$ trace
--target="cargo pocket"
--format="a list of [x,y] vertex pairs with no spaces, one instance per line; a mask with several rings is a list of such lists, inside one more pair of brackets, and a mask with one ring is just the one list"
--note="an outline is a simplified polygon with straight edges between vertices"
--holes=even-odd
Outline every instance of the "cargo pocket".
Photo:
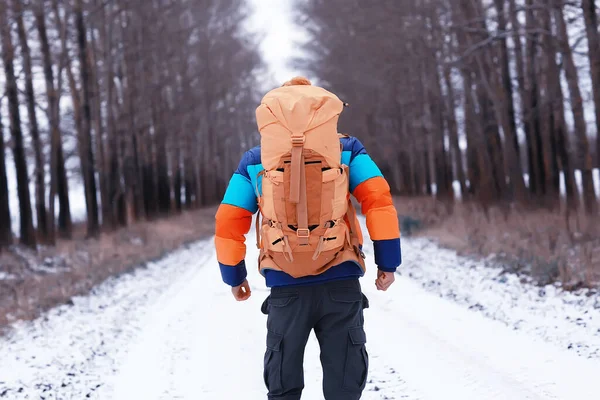
[[282,354],[282,344],[283,336],[274,332],[269,330],[267,333],[267,348],[264,359],[264,373],[263,375],[265,384],[270,393],[277,393],[281,391],[283,387],[282,380],[282,363],[283,359]]
[[261,312],[266,315],[269,315],[273,309],[277,310],[287,306],[293,303],[298,297],[298,293],[279,293],[275,295],[271,294],[266,298],[261,306]]
[[366,334],[363,327],[361,326],[349,330],[349,335],[347,348],[346,361],[344,371],[343,388],[353,393],[361,392],[365,388],[367,379],[369,362],[368,354],[366,348]]
[[264,315],[268,315],[269,313],[268,302],[269,304],[269,297],[267,297],[263,302],[261,306],[261,311]]
[[369,299],[368,299],[366,295],[362,294],[362,301],[363,309],[366,309],[370,307]]
[[340,303],[355,303],[363,301],[363,294],[358,289],[356,290],[348,288],[348,289],[337,288],[330,291],[330,297],[333,302]]
[[298,294],[294,293],[280,293],[276,294],[271,294],[268,299],[268,304],[270,307],[274,307],[278,308],[285,307],[289,305],[298,298]]

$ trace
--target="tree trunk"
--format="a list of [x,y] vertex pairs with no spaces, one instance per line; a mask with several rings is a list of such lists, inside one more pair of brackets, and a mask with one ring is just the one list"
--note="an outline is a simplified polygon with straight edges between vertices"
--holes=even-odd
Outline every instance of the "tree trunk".
[[181,212],[183,207],[182,200],[183,192],[182,190],[184,173],[182,167],[181,168],[182,163],[181,148],[182,146],[181,139],[178,134],[178,139],[173,153],[172,172],[174,177],[173,180],[174,205],[174,209],[177,213]]
[[[113,18],[113,5],[110,3],[101,9],[101,26],[99,29],[101,42],[103,47],[104,83],[104,88],[106,99],[106,108],[105,129],[107,146],[106,147],[105,164],[106,170],[104,174],[105,188],[106,193],[102,199],[103,217],[103,223],[115,230],[118,225],[118,201],[120,189],[120,178],[122,175],[120,170],[118,161],[119,153],[117,141],[114,115],[113,68],[113,26],[112,22]],[[98,87],[98,93],[102,90]]]
[[597,9],[596,11],[595,0],[582,0],[582,4],[589,51],[589,57],[591,70],[592,90],[594,100],[597,138],[596,141],[596,146],[597,167],[600,167],[600,136],[600,49],[600,36],[598,32]]
[[[527,79],[526,86],[527,90],[526,109],[527,113],[524,117],[528,126],[528,155],[530,160],[529,181],[529,186],[532,193],[541,197],[546,196],[545,180],[546,182],[546,172],[544,164],[544,156],[542,139],[540,130],[539,103],[539,90],[536,64],[537,56],[537,47],[538,35],[534,33],[530,33],[527,37]],[[526,12],[526,27],[528,31],[533,32],[537,29],[536,20],[533,9],[534,5],[532,0],[526,0],[527,11]]]
[[[502,87],[504,90],[506,101],[506,111],[508,115],[508,121],[510,129],[507,133],[507,139],[512,141],[518,157],[520,157],[520,152],[517,134],[515,111],[511,73],[510,73],[508,49],[506,37],[503,37],[500,41],[500,57],[502,76]],[[494,0],[498,16],[498,31],[503,34],[503,33],[507,32],[504,5],[504,0]]]
[[19,203],[20,209],[20,242],[24,245],[36,248],[36,236],[33,224],[33,220],[29,188],[29,178],[21,124],[17,81],[13,65],[14,55],[14,49],[11,34],[11,26],[8,16],[7,4],[5,2],[0,5],[0,33],[2,45],[2,57],[5,71],[6,89],[6,93],[9,105],[10,125],[13,142],[13,155],[17,178]]
[[[505,143],[511,187],[514,190],[515,198],[519,203],[527,203],[528,199],[527,190],[524,183],[523,172],[520,155],[520,149],[517,134],[513,94],[512,81],[509,65],[509,58],[506,38],[502,38],[499,43],[500,51],[500,56],[501,78],[499,83],[500,91],[500,98],[496,100],[499,110],[499,118],[501,118],[502,127],[505,137]],[[494,0],[497,12],[498,32],[503,35],[506,31],[506,20],[504,6],[504,0]]]
[[[472,90],[472,78],[470,72],[466,68],[463,72],[463,83],[465,122],[465,130],[467,141],[467,170],[469,182],[469,193],[480,195],[483,186],[482,183],[483,179],[481,173],[483,166],[480,162],[480,156],[483,146],[480,145],[481,141],[481,137],[477,138],[477,133],[475,129],[476,115],[474,108],[474,104]],[[491,194],[486,192],[486,195]]]
[[37,218],[38,237],[44,242],[49,241],[49,233],[45,200],[45,165],[43,155],[43,146],[40,139],[40,135],[37,118],[35,110],[36,103],[33,85],[32,63],[30,50],[23,15],[21,0],[12,0],[14,14],[17,24],[17,30],[20,43],[21,54],[25,76],[25,89],[27,104],[27,108],[30,126],[30,132],[35,158],[34,177],[35,175],[35,203]]
[[451,79],[451,72],[449,67],[444,67],[444,79],[447,90],[446,101],[446,118],[449,135],[451,149],[452,149],[453,162],[456,173],[456,176],[459,182],[461,190],[461,196],[467,196],[467,188],[465,174],[463,164],[463,155],[459,143],[458,130],[457,126],[455,102],[455,94],[453,85]]
[[521,109],[521,118],[525,135],[527,162],[527,172],[529,176],[529,180],[528,189],[530,193],[533,193],[531,184],[535,169],[534,166],[534,151],[533,136],[528,119],[531,114],[529,110],[529,100],[525,78],[525,67],[523,53],[523,46],[521,40],[520,29],[521,25],[518,19],[518,11],[514,0],[509,0],[509,11],[512,28],[512,36],[514,44],[514,48],[516,65],[516,76]]
[[[81,158],[82,147],[83,143],[81,139],[82,133],[81,103],[75,79],[72,68],[67,39],[68,33],[68,14],[65,15],[65,22],[60,17],[61,14],[59,9],[57,0],[53,0],[53,9],[55,17],[55,22],[60,33],[62,57],[60,65],[64,67],[68,80],[77,135],[77,140],[78,150]],[[62,145],[59,149],[58,159],[59,177],[57,188],[60,202],[68,201],[68,189],[66,175],[66,171],[64,171],[64,157],[62,153]],[[62,214],[62,205],[59,217],[59,232],[66,231],[68,226],[67,236],[70,237],[71,233],[71,226],[70,215]],[[57,88],[62,89],[62,73],[58,77],[58,81]],[[65,179],[61,179],[64,175]]]
[[488,165],[483,171],[489,171],[492,179],[492,184],[489,188],[492,201],[500,201],[508,198],[508,190],[506,180],[505,165],[502,142],[500,136],[498,123],[495,113],[495,108],[492,100],[489,96],[489,90],[485,87],[489,84],[490,71],[483,64],[485,62],[478,58],[479,74],[475,93],[477,97],[479,109],[479,123],[481,127],[483,136],[483,153],[479,156],[483,157],[484,165]]
[[432,188],[432,175],[430,165],[430,153],[429,149],[423,150],[423,155],[421,161],[423,173],[425,180],[424,182],[425,186],[425,194],[428,196],[432,196],[433,193]]
[[55,122],[56,130],[53,134],[57,145],[56,149],[57,161],[57,179],[56,187],[60,206],[58,224],[58,229],[59,233],[63,238],[70,239],[72,236],[72,221],[70,207],[69,192],[69,188],[65,163],[65,158],[60,136],[60,110],[59,106],[63,85],[63,72],[65,69],[69,76],[75,114],[77,133],[80,134],[80,122],[79,117],[78,99],[74,81],[71,70],[70,64],[70,60],[66,43],[67,37],[67,24],[62,24],[57,1],[53,0],[53,9],[57,26],[60,33],[61,47],[61,53],[57,83],[57,91],[55,117]]
[[[436,122],[433,126],[437,133],[434,137],[435,144],[434,159],[437,190],[437,194],[438,198],[447,201],[452,201],[453,199],[451,188],[452,177],[451,170],[448,164],[448,155],[445,146],[445,134],[443,112],[441,104],[437,104],[432,107],[432,114]],[[437,100],[441,101],[443,97],[439,96]]]
[[121,149],[119,145],[119,137],[117,129],[117,122],[115,116],[117,114],[115,98],[117,94],[114,88],[114,79],[115,77],[113,55],[112,51],[113,47],[113,41],[117,33],[113,31],[113,25],[106,22],[106,13],[111,21],[119,11],[113,11],[113,6],[109,3],[102,12],[102,23],[105,29],[101,31],[104,48],[105,80],[106,104],[106,133],[109,146],[109,156],[108,161],[110,170],[108,182],[109,200],[111,207],[111,219],[115,227],[124,224],[124,211],[126,208],[124,190],[122,182],[123,173]]
[[1,112],[0,114],[0,252],[12,244],[12,224],[9,203],[7,176],[7,172],[5,156],[4,131]]
[[74,10],[76,21],[77,36],[79,51],[79,64],[81,77],[82,99],[82,137],[79,139],[82,140],[81,162],[82,174],[84,178],[84,182],[86,197],[87,221],[87,236],[94,237],[98,235],[100,230],[98,211],[97,191],[95,177],[95,167],[91,127],[92,120],[91,115],[91,107],[90,98],[91,84],[88,60],[88,53],[86,33],[83,11],[83,0],[75,0],[75,6]]
[[[568,139],[566,124],[564,116],[564,97],[560,81],[560,72],[556,62],[556,50],[554,38],[549,35],[544,35],[544,40],[546,67],[548,105],[550,113],[552,114],[551,123],[551,130],[553,134],[555,145],[555,157],[557,166],[555,171],[553,171],[553,183],[557,188],[557,193],[560,193],[560,169],[564,175],[567,203],[568,207],[574,209],[578,208],[578,198],[576,188],[573,166],[569,156],[570,145]],[[552,7],[543,11],[544,30],[552,33]]]
[[[541,136],[543,153],[543,163],[545,170],[545,191],[544,195],[545,205],[550,208],[554,208],[558,204],[560,191],[560,177],[557,153],[557,127],[556,115],[554,111],[554,106],[555,96],[559,94],[555,89],[555,75],[556,63],[550,58],[556,56],[552,42],[549,35],[540,35],[540,68],[537,75],[539,87],[538,97],[539,101]],[[542,8],[542,0],[536,0],[535,5],[537,5],[536,17],[538,22],[538,28],[551,33],[551,26],[548,19],[549,15],[546,8]]]
[[[167,131],[166,133],[165,125],[162,120],[162,113],[156,112],[156,124],[159,128],[156,143],[157,148],[155,173],[157,178],[156,184],[158,205],[159,216],[165,216],[169,214],[171,198],[170,193],[170,181],[168,171],[168,160],[167,156],[168,152],[166,141]],[[159,109],[164,109],[165,105],[164,102]]]
[[[112,218],[111,207],[109,197],[109,187],[108,158],[110,157],[109,150],[105,144],[102,120],[102,99],[100,85],[100,66],[97,47],[96,30],[93,25],[91,28],[91,51],[89,51],[89,64],[90,78],[92,83],[91,98],[93,126],[96,139],[97,157],[97,171],[99,179],[102,220],[102,227],[107,230],[112,230],[116,227]],[[110,68],[109,66],[103,65],[104,68]],[[97,30],[103,30],[103,26]],[[103,6],[101,11],[104,12]]]
[[448,157],[445,146],[445,135],[444,110],[443,97],[441,85],[441,79],[437,65],[437,59],[435,53],[433,53],[430,65],[434,67],[430,69],[428,76],[430,88],[429,101],[432,127],[434,131],[432,137],[434,141],[434,151],[435,179],[437,187],[437,192],[436,197],[445,201],[451,201],[455,198],[452,195],[452,176],[451,169],[448,164]]
[[563,10],[563,6],[559,5],[554,10],[554,15],[556,24],[558,31],[559,41],[563,62],[565,69],[565,74],[570,94],[570,102],[574,121],[577,146],[576,158],[581,161],[584,206],[587,213],[592,214],[597,211],[597,201],[594,188],[593,175],[592,171],[593,165],[587,133],[587,126],[584,114],[583,101],[578,82],[578,72],[574,62],[571,48],[568,39],[567,27],[564,19]]
[[[475,123],[472,130],[476,135],[472,137],[478,145],[476,156],[479,160],[481,185],[480,198],[482,202],[486,204],[504,199],[508,195],[502,143],[499,132],[498,121],[490,87],[492,80],[492,65],[487,55],[488,49],[481,49],[465,56],[465,75],[473,74],[474,82],[470,75],[467,79],[470,83],[475,82],[474,88],[468,90],[476,101],[477,112],[473,108],[471,117],[478,115],[471,123]],[[460,1],[458,12],[454,13],[455,23],[462,27],[457,34],[460,49],[466,53],[476,44],[489,39],[489,35],[479,0],[474,2]]]
[[124,91],[124,101],[127,138],[124,142],[123,154],[124,174],[125,180],[127,209],[134,211],[130,215],[138,220],[146,219],[150,214],[145,204],[144,191],[144,156],[139,149],[149,151],[147,143],[143,143],[142,128],[138,125],[136,116],[142,109],[146,111],[144,118],[145,122],[149,120],[149,113],[146,104],[135,107],[143,99],[147,101],[151,99],[145,99],[142,92],[142,86],[137,84],[146,78],[138,71],[137,66],[141,61],[141,47],[138,39],[144,36],[136,32],[136,24],[140,24],[139,19],[126,14],[122,35],[132,42],[132,49],[121,59],[127,85]]
[[[51,55],[47,32],[43,3],[38,3],[34,8],[36,23],[42,54],[45,81],[48,106],[48,110],[47,114],[50,126],[51,145],[50,156],[50,185],[48,221],[49,231],[49,239],[50,243],[55,243],[55,200],[58,188],[60,186],[67,188],[67,193],[59,194],[59,200],[60,214],[63,215],[65,226],[59,228],[62,235],[71,237],[71,222],[67,180],[64,166],[59,117],[60,119],[59,101],[60,93],[57,92],[54,82],[54,75]],[[62,57],[59,68],[59,76],[62,75],[63,64]],[[63,184],[59,186],[59,179]]]

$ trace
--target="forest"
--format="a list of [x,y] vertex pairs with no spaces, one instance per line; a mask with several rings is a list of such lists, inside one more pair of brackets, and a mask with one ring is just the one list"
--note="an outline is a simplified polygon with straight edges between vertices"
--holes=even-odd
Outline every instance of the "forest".
[[[299,0],[297,17],[310,33],[304,49],[307,56],[295,63],[338,91],[351,106],[344,120],[344,129],[361,137],[380,163],[396,194],[411,196],[435,194],[440,201],[453,201],[457,194],[486,208],[494,205],[580,209],[591,215],[597,215],[598,197],[594,190],[593,168],[598,168],[600,144],[595,138],[600,129],[600,46],[596,0],[425,0],[414,2],[379,0],[371,2]],[[581,191],[575,181],[580,173]]]
[[[447,0],[397,1],[293,0],[293,29],[301,29],[306,40],[294,44],[293,70],[337,94],[350,105],[342,113],[340,131],[358,137],[381,168],[398,200],[400,213],[430,222],[447,221],[446,235],[480,253],[512,253],[519,269],[523,260],[549,275],[549,280],[600,282],[600,237],[597,224],[600,189],[600,140],[600,43],[596,0]],[[30,247],[73,237],[74,223],[69,202],[70,184],[83,186],[86,237],[92,237],[134,224],[218,204],[243,152],[258,142],[254,113],[263,93],[282,82],[267,82],[260,38],[246,29],[253,5],[245,0],[130,0],[7,0],[0,3],[1,72],[0,127],[5,140],[0,145],[0,249],[18,241]],[[11,225],[7,171],[16,170],[19,216],[18,231]]]
[[[242,0],[133,0],[129,1],[83,0],[1,0],[0,5],[0,46],[2,58],[0,112],[0,155],[0,249],[12,244],[16,235],[21,244],[31,247],[41,244],[54,244],[58,238],[70,238],[74,230],[68,187],[74,180],[85,188],[86,236],[91,238],[141,220],[150,220],[219,202],[243,149],[256,142],[254,110],[260,99],[257,77],[263,66],[255,38],[244,28],[250,9]],[[19,231],[15,236],[11,224],[7,178],[8,167],[16,171],[19,211]]]
[[358,136],[378,163],[395,194],[403,235],[426,228],[423,234],[463,254],[488,257],[500,263],[504,271],[531,277],[539,285],[558,283],[569,290],[600,285],[600,229],[598,209],[600,190],[600,51],[597,1],[593,0],[422,0],[417,2],[385,0],[365,2],[338,0],[296,0],[295,20],[307,31],[307,39],[293,65],[320,79],[320,84],[333,88],[350,105],[341,116],[342,132]]

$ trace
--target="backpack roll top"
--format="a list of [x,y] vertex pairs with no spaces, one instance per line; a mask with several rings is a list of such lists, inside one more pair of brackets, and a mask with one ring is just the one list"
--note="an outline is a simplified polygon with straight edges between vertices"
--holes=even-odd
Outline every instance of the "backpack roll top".
[[291,86],[274,89],[265,96],[256,111],[258,129],[261,135],[261,160],[265,170],[275,169],[279,163],[283,152],[291,152],[293,135],[298,137],[297,141],[302,142],[302,147],[306,149],[313,149],[323,156],[329,165],[339,165],[341,161],[339,155],[341,151],[337,131],[337,125],[339,117],[343,109],[343,102],[335,95],[321,88],[313,86]]

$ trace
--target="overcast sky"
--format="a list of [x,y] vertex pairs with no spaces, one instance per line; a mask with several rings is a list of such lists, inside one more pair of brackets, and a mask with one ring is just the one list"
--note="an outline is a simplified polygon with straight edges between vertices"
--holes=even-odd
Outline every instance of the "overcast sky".
[[255,8],[255,13],[251,22],[252,29],[265,34],[265,38],[261,45],[262,50],[265,58],[277,83],[282,83],[294,76],[302,73],[291,69],[286,64],[290,59],[294,52],[294,41],[302,37],[300,32],[297,26],[293,25],[292,21],[291,8],[294,0],[250,0],[251,5]]

